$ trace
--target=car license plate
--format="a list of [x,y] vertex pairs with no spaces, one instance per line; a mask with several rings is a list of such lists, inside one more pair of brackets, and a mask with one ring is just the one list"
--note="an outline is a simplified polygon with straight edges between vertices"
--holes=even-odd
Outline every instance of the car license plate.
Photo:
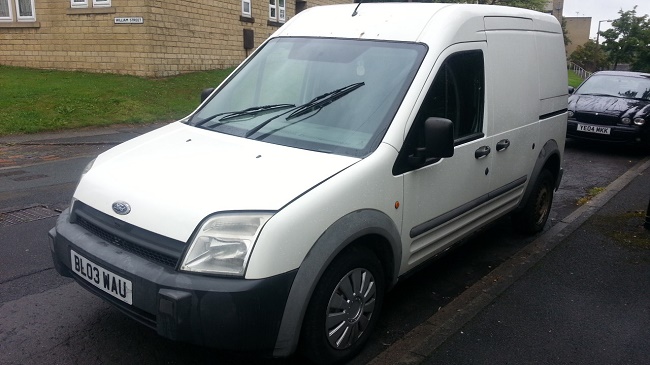
[[91,284],[114,297],[129,304],[132,304],[132,282],[103,268],[82,256],[71,250],[71,266],[74,272]]
[[609,127],[605,127],[597,126],[592,125],[578,124],[577,130],[579,131],[586,132],[609,135],[611,130]]

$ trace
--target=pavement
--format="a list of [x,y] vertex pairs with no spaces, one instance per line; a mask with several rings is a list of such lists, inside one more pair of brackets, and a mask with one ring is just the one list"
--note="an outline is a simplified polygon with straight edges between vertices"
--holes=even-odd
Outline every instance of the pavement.
[[488,275],[371,361],[370,365],[387,364],[590,364],[650,364],[650,230],[644,228],[650,202],[650,158],[645,158],[608,186],[603,192],[562,220]]
[[[647,157],[610,184],[605,190],[552,227],[512,257],[368,363],[372,365],[388,364],[650,364],[650,230],[643,228],[650,199],[650,157]],[[38,165],[52,160],[95,155],[112,146],[161,126],[162,123],[148,126],[119,126],[45,134],[0,137],[0,177],[17,167]]]

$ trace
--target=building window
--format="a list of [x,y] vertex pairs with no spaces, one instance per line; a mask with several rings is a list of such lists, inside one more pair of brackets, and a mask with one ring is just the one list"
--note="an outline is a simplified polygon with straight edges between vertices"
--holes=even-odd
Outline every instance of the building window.
[[[0,0],[0,21],[6,22],[15,20],[19,22],[31,22],[35,21],[34,0]],[[14,13],[16,14],[15,19],[14,18]]]
[[74,8],[84,8],[88,7],[88,1],[86,0],[71,0],[71,7]]
[[282,22],[286,22],[286,17],[285,0],[269,0],[269,19],[273,21]]
[[[70,0],[72,9],[73,8],[88,8],[89,6],[89,0]],[[110,7],[111,5],[111,0],[92,0],[92,7],[98,8],[101,7]]]
[[110,7],[111,5],[111,0],[93,0],[93,7]]
[[13,19],[12,11],[11,7],[9,3],[10,0],[0,0],[0,21],[12,21]]
[[251,0],[242,0],[242,15],[246,17],[250,17],[252,16],[251,9]]

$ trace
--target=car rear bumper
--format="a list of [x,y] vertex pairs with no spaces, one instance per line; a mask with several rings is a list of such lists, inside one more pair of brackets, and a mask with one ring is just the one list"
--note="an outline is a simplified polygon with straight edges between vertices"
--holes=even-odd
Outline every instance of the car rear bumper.
[[[75,224],[70,223],[70,214],[67,209],[60,216],[55,227],[49,232],[52,255],[57,272],[62,275],[72,277],[83,287],[116,307],[132,318],[156,330],[158,334],[169,339],[229,350],[272,352],[274,347],[289,292],[295,276],[295,271],[260,280],[251,280],[182,273],[174,269],[160,265],[108,243]],[[132,305],[128,304],[102,291],[74,272],[71,265],[71,250],[103,268],[132,282]]]

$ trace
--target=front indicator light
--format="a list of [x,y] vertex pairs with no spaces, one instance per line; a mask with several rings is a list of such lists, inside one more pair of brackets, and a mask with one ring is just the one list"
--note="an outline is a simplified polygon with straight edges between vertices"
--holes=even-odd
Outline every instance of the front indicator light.
[[271,213],[230,213],[213,215],[202,224],[194,238],[182,262],[181,270],[185,271],[225,275],[242,276],[245,271],[251,251],[262,228],[272,215]]

